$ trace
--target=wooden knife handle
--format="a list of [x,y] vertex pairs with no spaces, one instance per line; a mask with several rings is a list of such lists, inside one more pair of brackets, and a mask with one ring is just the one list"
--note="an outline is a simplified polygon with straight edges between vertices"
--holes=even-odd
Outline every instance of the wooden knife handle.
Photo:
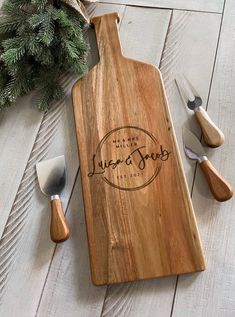
[[199,107],[195,112],[196,117],[199,124],[202,130],[203,135],[205,143],[210,147],[214,147],[212,148],[218,147],[222,145],[224,141],[224,135],[220,129],[215,125],[205,110],[201,107]]
[[206,177],[210,188],[212,193],[216,200],[220,201],[221,202],[228,200],[233,196],[233,190],[231,186],[227,183],[213,166],[209,160],[206,160],[202,162],[201,161],[200,165],[204,174]]
[[51,240],[57,243],[62,242],[68,239],[70,235],[70,231],[69,226],[66,219],[65,218],[61,201],[58,197],[58,199],[55,199],[51,200],[51,224],[50,228]]

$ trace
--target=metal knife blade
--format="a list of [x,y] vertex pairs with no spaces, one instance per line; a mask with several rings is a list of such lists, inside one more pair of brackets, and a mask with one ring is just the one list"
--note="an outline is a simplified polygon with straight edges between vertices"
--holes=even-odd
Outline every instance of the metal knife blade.
[[63,155],[49,160],[39,162],[36,166],[37,173],[40,187],[42,191],[45,195],[51,196],[51,218],[50,233],[52,241],[57,243],[62,242],[68,239],[70,235],[70,231],[69,226],[65,218],[62,203],[59,195],[63,189],[65,185],[66,172],[65,171],[65,159]]
[[63,189],[65,185],[65,159],[63,155],[49,160],[39,162],[36,166],[36,169],[41,190],[45,195],[50,196],[59,195]]
[[183,137],[184,149],[187,157],[193,160],[197,160],[200,162],[201,162],[206,159],[207,159],[207,157],[203,148],[200,142],[196,136],[189,130],[187,128],[183,128]]

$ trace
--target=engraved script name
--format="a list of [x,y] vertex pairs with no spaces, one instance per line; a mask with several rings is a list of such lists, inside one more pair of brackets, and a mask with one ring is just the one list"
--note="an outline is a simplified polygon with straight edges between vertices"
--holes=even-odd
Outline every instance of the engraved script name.
[[169,157],[171,152],[163,148],[162,144],[160,147],[160,151],[158,152],[147,153],[143,150],[147,147],[146,146],[142,146],[137,148],[124,158],[119,158],[115,160],[112,159],[108,160],[102,160],[97,162],[96,156],[94,153],[92,160],[92,171],[88,173],[89,178],[90,177],[94,176],[92,175],[104,174],[106,169],[116,169],[118,165],[124,164],[122,165],[130,166],[134,164],[138,166],[139,170],[143,171],[146,167],[146,165],[149,160],[156,161],[156,160],[167,161]]

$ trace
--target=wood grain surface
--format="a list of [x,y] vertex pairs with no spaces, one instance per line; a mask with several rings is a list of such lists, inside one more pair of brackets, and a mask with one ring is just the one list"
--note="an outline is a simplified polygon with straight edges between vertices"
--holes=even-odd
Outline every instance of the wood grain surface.
[[[235,309],[235,264],[234,228],[235,224],[234,198],[223,204],[215,201],[198,166],[185,158],[182,143],[182,126],[189,127],[200,138],[201,132],[193,114],[183,106],[174,82],[175,76],[179,73],[184,73],[195,85],[203,100],[203,105],[216,125],[220,127],[225,136],[225,143],[218,149],[205,149],[212,163],[225,178],[234,186],[235,174],[231,164],[234,160],[234,76],[235,72],[234,19],[234,0],[221,1],[197,1],[119,0],[131,4],[130,6],[98,3],[90,5],[92,14],[98,15],[109,12],[118,11],[121,16],[120,33],[124,55],[149,63],[154,63],[161,68],[176,134],[187,180],[192,196],[195,211],[207,260],[207,270],[201,274],[188,274],[178,277],[166,277],[153,280],[133,282],[96,288],[90,281],[88,251],[78,170],[79,165],[75,140],[72,106],[70,100],[70,87],[66,88],[67,98],[46,115],[37,112],[32,98],[25,98],[19,101],[16,107],[0,113],[0,140],[1,148],[0,173],[1,177],[0,230],[2,234],[0,248],[0,316],[9,317],[29,317],[33,316],[52,317],[76,316],[89,317],[151,317],[157,315],[164,317],[212,317],[233,317]],[[34,169],[35,163],[42,158],[51,158],[65,153],[68,170],[67,185],[62,195],[63,203],[71,229],[71,239],[57,246],[50,240],[50,206],[48,200],[38,190]],[[150,5],[162,7],[175,8],[176,10],[154,8]],[[214,10],[223,14],[207,12]],[[203,10],[197,12],[191,10]]]
[[204,270],[205,266],[191,202],[182,169],[170,115],[159,71],[154,66],[123,57],[117,30],[117,13],[93,18],[100,55],[100,61],[91,72],[75,84],[72,92],[79,151],[90,255],[93,282],[98,285],[129,281]]

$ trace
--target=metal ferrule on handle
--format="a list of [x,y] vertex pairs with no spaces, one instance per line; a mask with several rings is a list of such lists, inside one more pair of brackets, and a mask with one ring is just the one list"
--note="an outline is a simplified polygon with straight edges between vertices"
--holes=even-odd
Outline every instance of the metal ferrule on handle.
[[202,112],[203,111],[203,107],[201,106],[196,106],[194,110],[196,112]]
[[60,199],[60,196],[58,195],[52,195],[51,197],[51,201],[58,199]]
[[207,160],[208,160],[207,156],[202,156],[198,158],[198,160],[199,164]]

